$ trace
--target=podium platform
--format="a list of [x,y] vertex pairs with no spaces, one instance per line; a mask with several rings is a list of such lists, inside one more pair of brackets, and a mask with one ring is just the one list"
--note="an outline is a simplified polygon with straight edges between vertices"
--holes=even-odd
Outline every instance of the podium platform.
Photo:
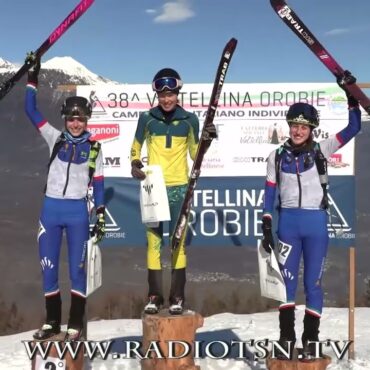
[[[58,342],[62,351],[65,345],[64,339],[66,334],[65,332],[61,332],[61,333],[44,341],[34,341],[32,343],[33,347],[37,342],[41,344],[46,351],[48,344],[50,349],[46,358],[42,359],[41,355],[37,354],[32,361],[32,370],[58,369],[65,370],[84,370],[84,347],[82,343],[78,352],[74,360],[68,350],[63,359],[59,358],[58,352],[56,347],[54,343]],[[70,342],[70,345],[75,346],[78,344],[76,343]],[[85,340],[81,338],[81,341]]]
[[[150,358],[141,360],[141,370],[200,370],[200,367],[195,365],[193,355],[193,345],[195,338],[195,333],[197,329],[203,326],[204,319],[201,315],[193,311],[185,310],[182,315],[170,315],[167,309],[163,309],[156,315],[143,314],[142,318],[143,330],[143,353],[152,348],[152,342],[158,342],[158,347],[163,358],[158,358],[154,350],[150,352]],[[189,353],[184,356],[186,349],[183,344],[174,342],[170,345],[169,341],[177,341],[186,342],[189,346]]]

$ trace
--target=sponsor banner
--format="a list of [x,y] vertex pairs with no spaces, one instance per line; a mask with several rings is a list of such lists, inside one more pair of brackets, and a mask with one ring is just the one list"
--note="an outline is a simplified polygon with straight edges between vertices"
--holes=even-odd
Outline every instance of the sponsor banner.
[[[280,83],[282,84],[225,84],[220,99],[214,122],[217,127],[219,137],[212,144],[205,157],[202,169],[202,177],[264,176],[266,172],[265,160],[271,152],[288,138],[288,126],[285,121],[286,112],[291,104],[300,101],[312,104],[320,111],[320,127],[314,131],[315,140],[321,141],[335,134],[347,125],[348,110],[344,92],[335,84],[314,83],[296,84]],[[95,139],[101,141],[104,157],[105,176],[110,177],[131,177],[130,150],[134,136],[139,115],[157,104],[156,95],[149,84],[139,85],[77,86],[77,94],[88,98],[93,106],[93,113],[88,128]],[[186,109],[193,112],[198,116],[202,127],[206,113],[213,84],[185,84],[179,96],[179,103]],[[329,175],[347,176],[354,174],[354,139],[331,157],[329,164]],[[142,155],[143,161],[146,162],[146,153],[144,144]]]
[[[201,178],[194,193],[193,205],[189,222],[189,230],[187,240],[187,245],[202,246],[257,246],[257,239],[261,239],[261,221],[264,191],[264,177],[224,177],[222,178]],[[119,178],[106,178],[107,220],[106,228],[107,234],[101,246],[135,247],[134,246],[146,247],[146,241],[145,228],[141,221],[139,201],[139,182],[133,179]],[[344,176],[331,177],[330,188],[330,211],[331,217],[328,217],[328,227],[331,246],[354,246],[355,232],[355,220],[354,177]],[[168,223],[165,223],[165,231],[168,235]],[[168,236],[164,244],[168,247]],[[275,214],[274,221],[278,218]]]

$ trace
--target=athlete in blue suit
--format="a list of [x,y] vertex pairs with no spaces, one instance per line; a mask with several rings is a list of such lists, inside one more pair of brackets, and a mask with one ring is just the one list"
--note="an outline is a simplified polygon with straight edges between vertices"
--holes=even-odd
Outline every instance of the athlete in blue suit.
[[[361,114],[356,100],[348,94],[349,122],[347,126],[335,135],[318,143],[313,142],[312,129],[319,127],[319,118],[317,110],[312,106],[306,103],[296,103],[291,106],[287,114],[287,120],[290,129],[289,133],[290,139],[283,144],[278,150],[274,150],[269,156],[267,166],[267,177],[265,187],[265,200],[262,220],[263,240],[262,245],[269,253],[274,246],[272,230],[272,215],[276,192],[278,187],[280,201],[278,227],[279,250],[278,259],[282,275],[286,284],[287,302],[279,306],[280,333],[280,343],[291,352],[296,340],[294,325],[295,298],[297,286],[300,260],[303,254],[304,268],[304,284],[306,299],[306,306],[302,342],[306,359],[312,359],[314,352],[314,345],[309,346],[308,341],[318,341],[319,327],[323,304],[323,294],[321,282],[328,245],[327,214],[326,210],[328,205],[327,192],[327,159],[336,151],[351,140],[361,129]],[[354,77],[348,72],[338,81],[342,87],[355,81]]]
[[93,189],[97,219],[93,232],[100,241],[104,234],[105,223],[104,214],[104,184],[102,154],[99,144],[90,140],[91,134],[86,131],[87,121],[91,116],[92,110],[90,103],[84,98],[76,96],[67,98],[62,107],[62,115],[65,120],[65,129],[62,133],[47,122],[37,108],[36,97],[40,61],[38,60],[28,75],[28,82],[26,91],[25,110],[32,123],[47,142],[51,154],[43,207],[41,212],[38,236],[40,262],[42,269],[46,311],[46,322],[34,335],[35,339],[46,339],[60,332],[61,318],[61,298],[58,282],[59,259],[63,230],[65,230],[68,244],[69,272],[71,283],[71,303],[66,340],[78,340],[82,330],[86,298],[86,280],[85,263],[87,242],[89,238],[89,218],[87,206],[87,193],[90,183]]

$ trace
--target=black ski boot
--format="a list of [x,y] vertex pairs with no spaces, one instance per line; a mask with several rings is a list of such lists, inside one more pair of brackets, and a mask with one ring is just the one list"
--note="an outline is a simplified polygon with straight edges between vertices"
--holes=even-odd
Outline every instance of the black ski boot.
[[156,314],[160,311],[161,307],[163,304],[163,297],[156,295],[152,295],[147,298],[149,298],[148,302],[144,308],[144,313],[149,314]]
[[316,351],[316,343],[308,343],[308,341],[315,342],[319,342],[319,334],[320,318],[312,315],[306,312],[304,318],[304,331],[302,335],[302,341],[303,349],[301,359],[301,361],[305,362],[309,362],[313,361],[318,358],[322,358],[321,347],[317,354]]
[[180,315],[183,313],[184,309],[184,298],[182,297],[174,297],[170,299],[170,303],[169,312],[171,315]]
[[46,317],[46,321],[39,330],[38,330],[33,334],[33,338],[37,340],[45,340],[50,338],[60,333],[61,313],[61,297],[59,292],[57,294],[50,296],[45,297]]
[[85,310],[86,298],[80,296],[75,294],[71,294],[71,303],[69,316],[67,332],[65,337],[65,341],[78,341],[81,337],[83,329],[83,319]]
[[295,346],[296,338],[294,326],[295,318],[295,306],[293,307],[289,307],[280,309],[279,314],[280,333],[280,337],[278,343],[282,347],[283,351],[279,349],[275,350],[276,358],[282,360],[291,360],[293,356],[294,346]]
[[49,339],[54,336],[60,333],[60,323],[53,321],[48,321],[39,329],[33,334],[33,338],[36,340],[44,340]]

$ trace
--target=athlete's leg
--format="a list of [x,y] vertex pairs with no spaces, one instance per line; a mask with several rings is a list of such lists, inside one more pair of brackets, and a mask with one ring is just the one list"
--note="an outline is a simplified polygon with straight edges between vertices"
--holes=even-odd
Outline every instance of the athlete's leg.
[[86,299],[86,273],[85,266],[87,251],[87,242],[89,238],[89,221],[86,200],[65,200],[66,204],[63,215],[63,219],[65,223],[68,247],[69,265],[69,271],[71,283],[71,300],[69,317],[68,322],[68,329],[73,329],[78,331],[82,330]]
[[[278,245],[278,256],[279,266],[285,283],[287,296],[287,302],[280,305],[279,310],[280,344],[290,356],[293,354],[293,348],[296,340],[295,327],[295,298],[298,282],[299,268],[302,249],[301,237],[298,231],[299,216],[295,210],[282,209],[279,216],[278,235],[279,240]],[[278,358],[284,358],[285,353],[278,353]]]
[[327,253],[329,239],[327,227],[327,216],[325,211],[321,210],[306,210],[306,219],[304,227],[305,236],[303,240],[304,277],[304,284],[306,296],[306,311],[310,312],[312,315],[320,317],[321,315],[323,304],[323,293],[321,283],[325,260]]
[[161,256],[161,252],[163,241],[163,222],[160,222],[157,228],[147,228],[147,257],[148,279],[148,283],[149,287],[148,294],[149,299],[157,308],[163,304],[162,275]]
[[[184,304],[185,296],[186,272],[187,259],[186,255],[185,244],[187,229],[186,227],[182,238],[177,249],[172,252],[172,260],[171,283],[170,293],[169,298],[170,304],[177,303],[180,301],[182,306]],[[172,237],[180,212],[183,202],[185,194],[187,189],[187,185],[182,185],[180,186],[167,187],[167,192],[169,201],[171,220],[169,224],[169,235]]]
[[295,298],[298,281],[299,268],[302,251],[302,244],[301,237],[298,226],[300,216],[296,209],[292,210],[288,209],[282,209],[279,216],[278,235],[279,240],[278,245],[278,256],[279,266],[286,286],[287,298],[287,303],[281,306],[282,309],[285,306],[289,307],[295,304]]
[[[58,282],[59,260],[62,236],[63,228],[60,223],[59,212],[59,200],[57,200],[45,197],[39,223],[38,237],[40,262],[42,270],[43,282],[43,289],[45,297],[46,318],[45,323],[51,326],[50,331],[55,334],[60,330],[61,316],[61,299]],[[45,334],[45,330],[41,329],[35,333],[35,338],[43,338]]]
[[39,223],[38,237],[40,262],[42,270],[43,280],[43,287],[45,296],[54,295],[59,292],[58,278],[59,266],[59,260],[63,228],[60,222],[59,211],[59,204],[58,200],[45,197]]
[[86,200],[64,200],[65,204],[63,215],[63,219],[65,226],[68,246],[69,266],[69,271],[71,283],[71,293],[73,293],[85,297],[86,289],[86,275],[85,266],[87,242],[89,238],[89,221]]

